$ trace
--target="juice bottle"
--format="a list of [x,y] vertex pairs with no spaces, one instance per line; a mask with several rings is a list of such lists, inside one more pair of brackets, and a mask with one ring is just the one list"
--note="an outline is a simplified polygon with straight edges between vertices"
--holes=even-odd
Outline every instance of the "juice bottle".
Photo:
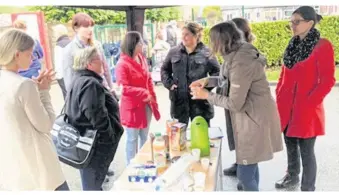
[[210,144],[208,130],[208,124],[206,120],[202,117],[200,116],[196,116],[191,123],[191,147],[192,149],[196,148],[201,150],[200,155],[202,157],[209,156],[210,154]]
[[166,161],[167,163],[166,156],[166,146],[165,141],[162,136],[161,133],[156,133],[155,135],[155,139],[153,143],[153,147],[154,163],[156,165],[158,172],[163,172],[166,168]]

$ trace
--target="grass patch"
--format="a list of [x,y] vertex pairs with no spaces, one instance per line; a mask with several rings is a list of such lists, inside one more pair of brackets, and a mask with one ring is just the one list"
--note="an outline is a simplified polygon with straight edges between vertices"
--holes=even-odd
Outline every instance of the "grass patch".
[[[268,81],[278,81],[279,77],[280,77],[280,73],[281,69],[280,67],[273,67],[275,68],[270,68],[266,70],[266,74]],[[339,81],[339,67],[336,67],[335,76],[336,80]]]

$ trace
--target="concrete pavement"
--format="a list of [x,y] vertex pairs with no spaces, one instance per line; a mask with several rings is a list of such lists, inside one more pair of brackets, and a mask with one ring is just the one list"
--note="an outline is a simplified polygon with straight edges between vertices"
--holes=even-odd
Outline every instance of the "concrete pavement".
[[[339,136],[338,126],[339,120],[339,88],[333,88],[330,94],[325,100],[326,120],[326,136],[319,137],[316,143],[316,155],[318,164],[317,191],[339,191],[339,144],[338,140]],[[260,190],[267,191],[277,191],[274,187],[275,181],[281,178],[285,174],[286,166],[286,149],[282,152],[276,154],[274,159],[260,164]],[[169,112],[169,103],[167,90],[162,86],[156,86],[156,92],[162,116],[161,121],[156,121],[152,118],[151,131],[163,131],[165,128],[165,121],[170,117]],[[126,139],[124,135],[120,142],[120,144],[116,155],[111,167],[115,172],[115,176],[104,186],[105,190],[109,190],[112,187],[114,179],[119,176],[125,167],[125,143]],[[63,170],[71,190],[81,190],[81,183],[78,170],[63,164]],[[53,85],[51,91],[52,101],[56,112],[60,112],[63,105],[62,95],[58,85]],[[234,152],[229,152],[227,145],[227,139],[224,139],[223,148],[223,168],[227,167],[233,163],[235,158]],[[216,108],[215,118],[211,122],[212,126],[220,126],[225,131],[225,122],[223,110],[220,108]],[[223,176],[224,190],[229,191],[236,191],[237,179]],[[272,87],[272,94],[274,91],[274,87]],[[295,189],[289,189],[292,190],[299,190],[299,188]]]

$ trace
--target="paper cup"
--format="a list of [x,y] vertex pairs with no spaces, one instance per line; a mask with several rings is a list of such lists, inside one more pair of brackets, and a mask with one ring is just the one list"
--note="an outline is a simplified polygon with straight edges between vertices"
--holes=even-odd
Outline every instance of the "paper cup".
[[200,160],[201,164],[201,165],[204,171],[208,171],[210,163],[210,162],[209,158],[203,158]]
[[192,149],[192,151],[191,152],[196,161],[199,161],[200,157],[200,151],[201,153],[200,149]]
[[205,188],[206,174],[202,172],[196,172],[193,174],[194,182],[194,191],[204,191]]

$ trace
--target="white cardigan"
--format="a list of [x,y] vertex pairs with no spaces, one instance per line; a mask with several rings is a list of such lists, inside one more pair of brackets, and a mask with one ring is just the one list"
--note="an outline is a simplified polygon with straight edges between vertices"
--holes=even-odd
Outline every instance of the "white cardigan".
[[0,185],[7,190],[54,190],[64,182],[65,180],[50,133],[55,117],[54,110],[51,103],[51,99],[48,90],[39,91],[35,82],[30,79],[24,78],[12,72],[4,70],[0,70],[0,158]]

